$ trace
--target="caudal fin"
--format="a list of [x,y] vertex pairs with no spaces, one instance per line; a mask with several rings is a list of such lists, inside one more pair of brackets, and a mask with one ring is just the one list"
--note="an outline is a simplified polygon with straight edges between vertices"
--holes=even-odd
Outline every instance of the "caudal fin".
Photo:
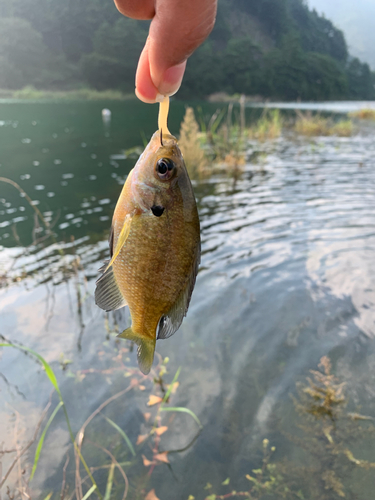
[[153,363],[156,339],[152,339],[144,337],[139,336],[137,333],[133,332],[132,328],[130,327],[120,334],[119,333],[118,337],[130,340],[136,343],[138,347],[137,356],[139,367],[143,374],[147,375],[150,371]]

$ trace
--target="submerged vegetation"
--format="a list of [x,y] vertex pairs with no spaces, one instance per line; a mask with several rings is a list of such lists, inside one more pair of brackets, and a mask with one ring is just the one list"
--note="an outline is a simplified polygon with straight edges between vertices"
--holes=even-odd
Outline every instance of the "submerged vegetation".
[[[346,411],[349,402],[345,396],[345,382],[338,380],[332,373],[331,362],[325,355],[320,361],[319,370],[313,370],[305,383],[297,383],[297,396],[293,397],[294,408],[297,416],[297,431],[293,433],[282,431],[286,438],[295,444],[301,455],[299,460],[290,461],[285,458],[277,461],[274,458],[276,447],[270,445],[268,438],[263,440],[263,458],[259,468],[251,470],[246,476],[250,486],[242,491],[234,490],[229,478],[222,482],[220,494],[212,493],[202,497],[206,500],[218,500],[230,498],[248,498],[252,500],[280,499],[291,500],[332,500],[342,498],[355,500],[366,499],[360,491],[354,491],[351,475],[361,470],[367,473],[367,478],[371,479],[375,463],[356,456],[361,450],[361,446],[370,439],[375,439],[375,428],[372,417]],[[209,484],[207,489],[214,490],[213,486]],[[190,500],[196,497],[190,496]]]
[[[50,365],[37,353],[25,347],[7,342],[5,338],[0,347],[20,349],[37,358],[44,368],[47,376],[58,396],[52,412],[53,396],[41,414],[31,440],[23,444],[16,442],[14,450],[2,449],[0,453],[1,474],[0,489],[6,487],[9,498],[35,498],[33,491],[33,478],[44,450],[43,443],[62,408],[72,443],[63,467],[63,480],[60,492],[47,491],[40,498],[52,498],[86,500],[92,496],[107,499],[161,500],[152,486],[152,476],[156,467],[170,467],[170,457],[186,450],[194,445],[202,427],[198,418],[189,408],[170,406],[178,389],[180,368],[168,384],[165,380],[168,376],[168,359],[159,359],[150,375],[144,376],[137,369],[128,365],[129,348],[115,342],[106,342],[98,353],[98,361],[95,368],[73,371],[69,368],[63,368],[66,376],[72,377],[76,384],[85,384],[85,379],[97,376],[102,383],[115,384],[117,374],[124,374],[127,384],[99,405],[74,433],[56,376]],[[297,394],[292,398],[298,425],[293,432],[280,429],[282,434],[296,446],[300,453],[300,459],[289,460],[287,456],[281,457],[267,439],[263,439],[261,460],[258,467],[249,471],[244,478],[245,487],[238,489],[229,476],[216,486],[209,483],[198,497],[186,494],[186,500],[218,500],[230,498],[248,498],[252,500],[298,499],[303,500],[365,499],[360,491],[353,489],[350,476],[360,469],[369,479],[375,464],[361,457],[361,442],[375,438],[375,428],[372,418],[348,411],[349,402],[345,395],[345,384],[333,375],[329,358],[322,357],[318,370],[313,370],[305,383],[297,383]],[[127,429],[119,418],[121,401],[136,394],[148,405],[138,423],[139,431],[137,439],[129,436]],[[177,450],[167,450],[163,444],[165,435],[175,432],[176,418],[188,418],[195,423],[197,431],[190,436],[184,446]],[[116,322],[112,328],[107,322],[108,336],[113,338],[118,332]],[[103,484],[103,473],[106,478],[104,491],[99,491],[98,480]],[[17,468],[25,472],[20,476],[14,473]],[[16,425],[20,426],[23,422],[19,415]]]
[[[149,486],[155,467],[169,464],[169,454],[181,452],[189,448],[195,442],[202,427],[198,418],[189,408],[170,406],[171,401],[178,388],[179,369],[169,384],[165,382],[168,360],[159,358],[150,375],[145,376],[136,368],[129,368],[125,362],[130,348],[115,345],[112,351],[110,346],[99,352],[97,367],[104,363],[102,357],[106,354],[112,362],[111,368],[80,370],[76,372],[68,371],[67,375],[74,378],[77,383],[84,383],[85,378],[91,375],[103,375],[102,382],[111,383],[111,378],[121,371],[128,382],[125,388],[114,394],[101,404],[84,422],[74,436],[65,403],[55,374],[51,366],[37,353],[25,347],[7,342],[2,342],[0,347],[12,347],[20,349],[36,357],[43,367],[49,380],[58,396],[58,402],[50,413],[51,400],[42,413],[32,439],[22,447],[18,443],[17,432],[14,450],[0,450],[0,490],[6,486],[9,498],[35,498],[32,488],[32,481],[38,465],[46,435],[61,407],[62,408],[72,443],[72,449],[68,451],[64,468],[64,477],[59,498],[85,500],[95,494],[101,499],[120,498],[144,499],[148,494],[151,499],[153,490]],[[108,407],[119,401],[131,391],[142,393],[147,401],[148,409],[143,415],[140,425],[141,433],[133,444],[121,426],[108,416]],[[195,421],[197,431],[181,450],[166,450],[162,448],[162,436],[168,431],[173,431],[173,423],[177,414],[185,415]],[[107,476],[105,491],[101,492],[94,477],[104,472]],[[91,457],[95,449],[99,465],[87,464],[84,458],[87,448]],[[17,467],[25,470],[20,478],[11,473]],[[33,459],[29,451],[39,435]],[[45,498],[57,498],[52,490]],[[118,333],[109,329],[108,334],[113,337]],[[117,433],[118,440],[113,439],[113,432]],[[91,423],[95,418],[99,422],[95,425]],[[139,468],[144,468],[145,473],[139,473]],[[102,445],[103,438],[109,442]],[[96,430],[88,430],[89,425]],[[74,468],[68,466],[70,462]]]

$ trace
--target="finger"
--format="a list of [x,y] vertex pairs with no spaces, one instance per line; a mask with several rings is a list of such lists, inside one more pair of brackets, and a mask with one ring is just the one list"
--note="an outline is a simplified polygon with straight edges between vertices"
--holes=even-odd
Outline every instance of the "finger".
[[[137,95],[146,102],[154,102],[159,99],[159,95],[173,95],[180,87],[186,64],[186,60],[197,47],[204,41],[211,31],[214,25],[216,13],[216,0],[157,0],[155,15],[152,21],[148,40],[139,62],[136,79]],[[151,77],[151,82],[147,79]]]
[[150,68],[148,52],[148,39],[146,44],[141,54],[138,65],[137,69],[136,78],[136,87],[135,92],[138,98],[144,102],[149,103],[153,103],[161,101],[163,97],[153,83],[150,73]]
[[[151,103],[163,101],[164,95],[160,93],[156,86],[154,84],[150,73],[149,50],[149,39],[148,39],[139,59],[136,76],[136,89],[135,91],[138,98],[144,102]],[[186,65],[186,60],[185,62],[173,69],[166,72],[167,73],[165,77],[166,81],[170,81],[172,78],[172,85],[174,81],[181,81]]]
[[153,18],[155,14],[154,0],[114,0],[116,6],[120,13],[128,17],[135,19],[147,20]]

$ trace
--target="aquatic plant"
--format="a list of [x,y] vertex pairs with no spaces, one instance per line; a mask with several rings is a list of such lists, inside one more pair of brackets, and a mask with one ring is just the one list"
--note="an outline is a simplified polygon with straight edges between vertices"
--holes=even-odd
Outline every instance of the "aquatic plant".
[[[16,446],[14,450],[0,450],[0,472],[3,455],[14,453],[15,457],[9,467],[0,478],[0,488],[5,487],[15,466],[25,471],[12,493],[8,482],[9,497],[17,498],[27,494],[28,498],[33,498],[32,483],[43,449],[44,440],[58,412],[62,407],[73,446],[74,458],[74,470],[68,467],[72,455],[68,452],[63,471],[63,481],[60,494],[60,499],[86,500],[94,494],[102,499],[119,498],[126,499],[129,494],[131,499],[157,498],[149,483],[155,467],[169,464],[169,454],[186,450],[196,441],[202,427],[198,418],[189,408],[170,406],[171,401],[178,388],[179,368],[170,383],[165,382],[168,360],[160,357],[157,365],[148,376],[144,376],[137,368],[128,366],[127,362],[129,347],[108,348],[111,364],[109,368],[95,368],[74,372],[64,367],[67,376],[75,379],[77,383],[83,383],[87,376],[100,375],[104,383],[109,381],[119,373],[123,374],[128,382],[126,387],[113,394],[93,411],[74,435],[72,429],[62,394],[54,371],[44,358],[34,351],[26,347],[8,342],[1,342],[0,347],[11,347],[20,349],[36,358],[42,364],[47,376],[58,396],[59,400],[41,432],[42,425],[48,415],[51,405],[51,400],[42,413],[31,440],[23,447]],[[140,392],[147,401],[148,411],[144,413],[143,431],[134,443],[128,436],[125,430],[106,414],[106,410],[129,392]],[[171,427],[169,414],[184,414],[193,419],[197,425],[198,431],[182,450],[166,450],[162,448],[162,437]],[[40,433],[31,471],[27,454]],[[107,474],[105,490],[101,493],[94,476],[102,477],[103,472]],[[90,462],[100,459],[99,465],[94,464],[89,467],[82,455],[90,456]],[[108,433],[109,428],[113,429],[118,438],[114,440],[113,433]],[[106,323],[111,337],[116,334]],[[103,360],[105,350],[99,352],[99,359]],[[73,474],[74,478],[74,485],[67,478]],[[55,492],[49,492],[46,498],[50,499]],[[93,454],[92,449],[100,451]],[[103,429],[103,420],[107,424]],[[140,468],[146,472],[140,474]],[[121,477],[122,489],[119,482]]]
[[207,166],[208,160],[201,145],[201,135],[199,130],[199,126],[195,118],[194,111],[192,107],[187,107],[186,110],[183,121],[181,124],[179,142],[179,146],[184,157],[185,164],[189,173],[190,177],[194,179],[204,177],[207,173]]
[[[301,453],[297,462],[284,459],[273,462],[273,456],[276,448],[270,445],[268,438],[263,440],[263,459],[259,467],[245,477],[251,483],[248,489],[240,491],[233,489],[229,477],[220,484],[220,494],[213,493],[201,496],[206,500],[218,500],[232,498],[247,498],[253,500],[276,500],[280,499],[291,500],[332,500],[342,498],[357,500],[368,500],[361,492],[354,492],[350,479],[350,474],[358,470],[371,471],[375,468],[375,463],[356,457],[352,447],[358,447],[358,442],[375,437],[375,428],[370,417],[347,411],[348,401],[345,396],[345,383],[340,381],[332,373],[331,361],[325,356],[320,359],[319,370],[311,370],[311,377],[307,377],[307,383],[297,383],[297,396],[292,398],[297,415],[299,417],[298,428],[302,434],[283,432],[287,439],[294,443]],[[208,483],[206,489],[213,491],[213,486]],[[190,495],[187,500],[195,500],[194,496]]]
[[348,137],[352,135],[353,131],[353,125],[351,120],[340,120],[335,122],[330,118],[326,118],[318,114],[313,114],[310,112],[303,113],[297,110],[297,118],[294,127],[296,133],[310,137],[319,136],[330,136],[335,135],[343,137]]
[[265,109],[260,118],[249,130],[248,133],[250,138],[259,140],[261,142],[268,140],[272,140],[280,137],[282,131],[283,121],[279,110],[277,109],[270,111]]
[[360,110],[349,113],[349,116],[353,118],[364,120],[375,120],[375,109],[365,108]]

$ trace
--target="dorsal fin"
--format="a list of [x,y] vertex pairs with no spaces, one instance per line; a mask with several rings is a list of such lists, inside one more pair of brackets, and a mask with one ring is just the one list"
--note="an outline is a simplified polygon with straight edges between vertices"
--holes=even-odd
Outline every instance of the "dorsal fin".
[[161,317],[159,322],[157,339],[166,339],[173,335],[179,328],[188,309],[191,297],[193,291],[200,262],[200,256],[201,252],[199,243],[197,248],[195,257],[190,275],[183,289],[175,302],[169,311]]

